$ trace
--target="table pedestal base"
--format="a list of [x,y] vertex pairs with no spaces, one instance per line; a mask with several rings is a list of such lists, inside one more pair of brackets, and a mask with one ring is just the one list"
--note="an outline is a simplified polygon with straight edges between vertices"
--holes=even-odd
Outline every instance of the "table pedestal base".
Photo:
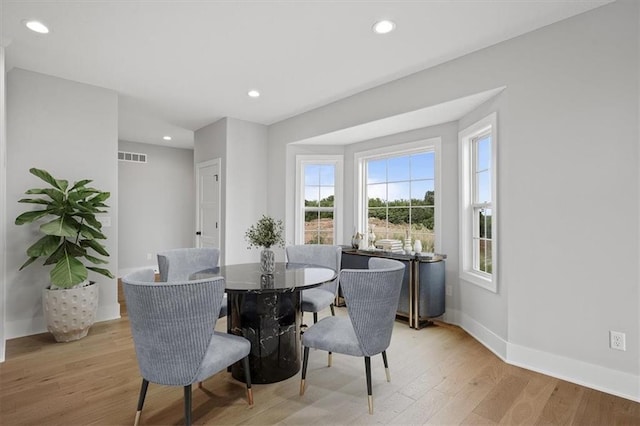
[[[252,383],[261,384],[272,383],[284,380],[296,374],[300,369],[300,342],[299,338],[300,308],[300,291],[291,292],[261,293],[232,293],[228,294],[230,309],[228,320],[230,333],[247,338],[251,343],[251,352],[249,356]],[[245,381],[242,363],[238,362],[231,367],[232,375],[236,380]]]

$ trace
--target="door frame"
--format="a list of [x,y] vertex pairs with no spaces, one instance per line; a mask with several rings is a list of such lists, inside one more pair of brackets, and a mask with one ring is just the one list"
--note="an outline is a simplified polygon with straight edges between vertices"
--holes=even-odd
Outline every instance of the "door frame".
[[218,171],[218,181],[219,185],[218,200],[218,214],[219,222],[218,245],[220,249],[220,264],[222,264],[223,258],[222,258],[224,251],[222,250],[223,230],[222,223],[223,225],[223,219],[221,214],[222,194],[222,162],[221,158],[217,158],[197,163],[196,164],[195,170],[196,190],[195,198],[196,202],[195,216],[196,214],[195,223],[196,228],[194,231],[194,247],[200,247],[200,238],[196,233],[200,225],[200,177],[201,169],[211,166],[217,165]]

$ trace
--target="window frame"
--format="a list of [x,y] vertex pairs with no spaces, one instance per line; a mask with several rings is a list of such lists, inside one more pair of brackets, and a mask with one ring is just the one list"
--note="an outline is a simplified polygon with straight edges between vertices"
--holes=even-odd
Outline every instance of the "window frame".
[[[459,182],[460,204],[459,232],[460,236],[459,278],[463,280],[479,286],[497,294],[498,280],[498,202],[497,182],[498,168],[497,160],[498,142],[497,113],[494,112],[459,132]],[[490,134],[491,160],[490,172],[491,176],[491,202],[476,201],[476,152],[474,142]],[[477,212],[481,209],[491,209],[491,255],[492,269],[490,273],[479,270],[479,251],[474,243],[474,238],[481,238],[476,234]]]
[[440,230],[441,220],[441,137],[435,137],[416,141],[362,151],[354,153],[354,179],[355,185],[354,189],[356,193],[354,199],[354,223],[357,231],[366,235],[368,231],[368,203],[366,199],[367,187],[367,174],[366,161],[427,152],[434,152],[434,189],[435,193],[434,200],[434,251],[439,251],[441,246],[441,234]]
[[295,222],[294,237],[295,244],[305,244],[304,222],[305,214],[304,192],[305,182],[305,177],[303,172],[306,165],[324,165],[329,164],[335,166],[334,175],[334,204],[333,208],[334,226],[333,244],[338,245],[342,244],[342,233],[339,228],[342,226],[343,198],[343,166],[344,160],[342,155],[296,155],[296,177],[295,198],[296,202],[295,207],[294,224]]

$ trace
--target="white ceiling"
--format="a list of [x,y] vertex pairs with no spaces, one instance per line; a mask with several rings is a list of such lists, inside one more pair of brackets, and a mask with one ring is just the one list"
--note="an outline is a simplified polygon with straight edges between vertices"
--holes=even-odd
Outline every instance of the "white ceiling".
[[[179,147],[193,147],[193,131],[226,116],[264,124],[270,124],[572,16],[612,1],[560,0],[532,0],[316,1],[186,1],[61,1],[1,0],[2,41],[6,48],[6,69],[17,67],[114,90],[119,93],[119,139]],[[371,32],[372,23],[383,18],[395,20],[397,31],[384,36]],[[52,30],[48,35],[33,33],[21,24],[24,19],[39,19]],[[250,99],[245,93],[254,87],[263,93],[259,99]],[[174,139],[169,143],[162,141],[162,135],[171,135]]]

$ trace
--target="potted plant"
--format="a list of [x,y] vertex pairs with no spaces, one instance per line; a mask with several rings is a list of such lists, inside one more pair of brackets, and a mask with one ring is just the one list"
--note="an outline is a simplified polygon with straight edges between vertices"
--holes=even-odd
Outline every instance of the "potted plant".
[[19,215],[14,222],[17,226],[41,220],[46,221],[38,228],[44,235],[26,250],[29,259],[20,267],[20,271],[41,257],[45,259],[43,265],[53,265],[50,274],[50,286],[43,290],[43,307],[48,330],[53,334],[57,341],[71,341],[84,337],[95,320],[98,303],[98,284],[88,281],[88,269],[111,278],[115,278],[109,270],[99,267],[85,265],[85,262],[96,265],[109,263],[98,256],[110,256],[105,248],[99,241],[107,238],[101,231],[102,225],[95,215],[99,213],[105,213],[108,206],[104,203],[110,196],[110,192],[104,192],[88,186],[91,180],[79,180],[70,187],[67,180],[54,179],[46,170],[31,168],[29,172],[47,183],[49,187],[28,189],[25,193],[36,197],[21,199],[17,202],[36,205],[43,208],[36,210],[29,210]]
[[271,248],[272,246],[277,245],[284,248],[284,241],[283,236],[284,228],[282,220],[276,220],[268,216],[264,215],[256,224],[251,226],[245,233],[245,239],[250,243],[248,248],[255,247],[262,247],[261,256],[261,269],[264,274],[272,274],[275,270],[275,255]]

